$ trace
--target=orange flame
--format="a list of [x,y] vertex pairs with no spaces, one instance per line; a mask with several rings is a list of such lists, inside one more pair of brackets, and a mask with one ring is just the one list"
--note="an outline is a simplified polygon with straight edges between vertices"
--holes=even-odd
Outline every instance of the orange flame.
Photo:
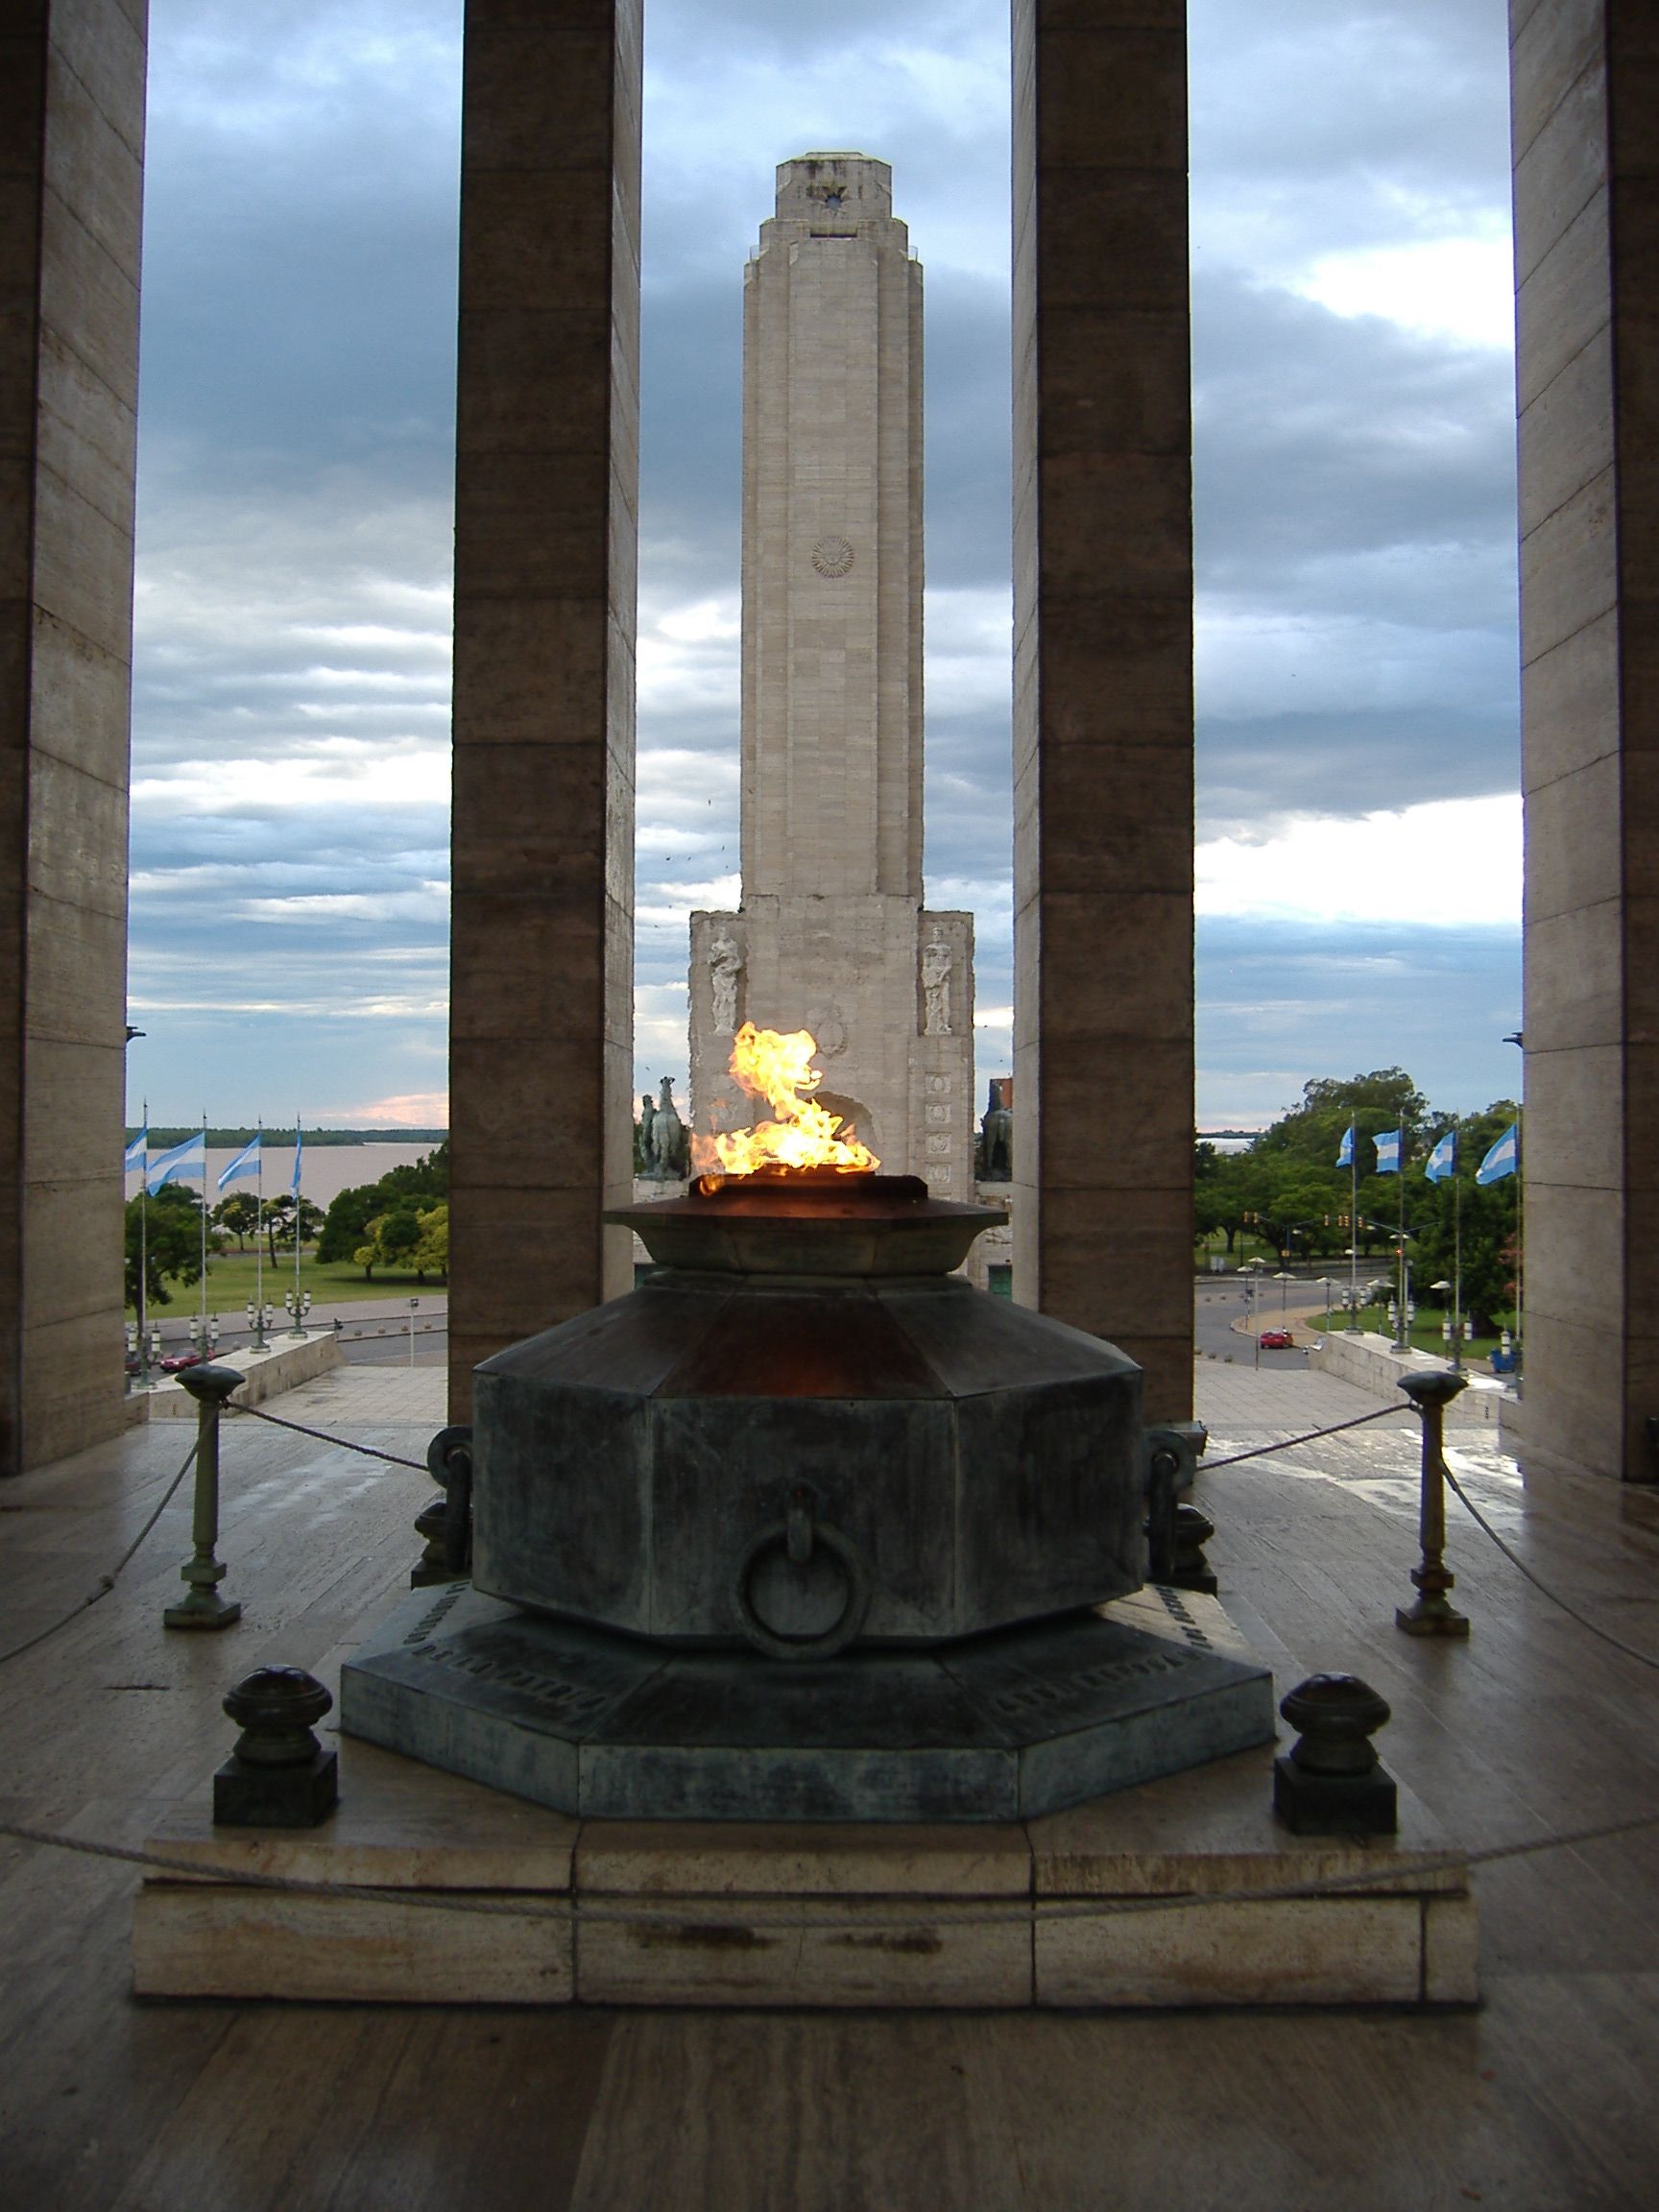
[[745,1022],[734,1037],[729,1070],[747,1095],[765,1100],[776,1118],[746,1131],[691,1138],[692,1166],[699,1175],[748,1175],[763,1168],[829,1166],[842,1172],[873,1172],[880,1162],[856,1137],[840,1117],[830,1113],[811,1097],[823,1076],[809,1065],[818,1044],[810,1032],[779,1033]]

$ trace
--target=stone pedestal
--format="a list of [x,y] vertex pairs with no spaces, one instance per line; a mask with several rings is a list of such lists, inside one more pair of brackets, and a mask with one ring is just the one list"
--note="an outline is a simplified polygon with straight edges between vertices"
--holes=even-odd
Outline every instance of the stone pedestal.
[[[805,1027],[818,1039],[819,1099],[846,1119],[889,1171],[918,1174],[941,1199],[973,1200],[974,1082],[973,917],[965,913],[927,913],[906,899],[872,895],[835,899],[819,896],[757,898],[736,914],[696,912],[691,923],[690,1008],[692,1121],[702,1134],[746,1128],[768,1112],[743,1094],[728,1072],[733,1034],[722,1026],[715,983],[721,943],[737,946],[743,958],[736,1019],[784,1032]],[[934,974],[931,1025],[925,970]]]
[[[578,1821],[355,1741],[342,1746],[343,1799],[325,1832],[212,1834],[204,1790],[167,1810],[148,1844],[168,1864],[149,1869],[134,1911],[133,1978],[140,1996],[397,2003],[1010,2009],[1126,2007],[1472,2004],[1477,1998],[1477,1907],[1455,1858],[1423,1868],[1423,1854],[1445,1848],[1420,1804],[1403,1791],[1399,1839],[1296,1839],[1276,1826],[1269,1808],[1266,1750],[1250,1752],[1043,1820],[957,1827]],[[243,1873],[338,1886],[330,1894],[284,1894],[237,1880]]]

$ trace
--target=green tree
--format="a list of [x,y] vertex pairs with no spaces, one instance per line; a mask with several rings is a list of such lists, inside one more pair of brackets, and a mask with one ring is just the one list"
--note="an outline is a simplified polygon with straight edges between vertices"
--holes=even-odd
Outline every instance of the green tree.
[[1252,1149],[1256,1156],[1289,1154],[1319,1166],[1334,1166],[1346,1128],[1356,1124],[1361,1145],[1359,1164],[1362,1175],[1367,1165],[1367,1140],[1383,1131],[1403,1127],[1410,1143],[1429,1116],[1428,1102],[1406,1070],[1392,1067],[1345,1079],[1319,1078],[1305,1084],[1302,1103],[1264,1131]]
[[1439,1130],[1455,1126],[1458,1140],[1457,1190],[1450,1179],[1431,1184],[1418,1167],[1407,1178],[1408,1246],[1415,1295],[1420,1304],[1435,1280],[1455,1281],[1460,1240],[1462,1305],[1480,1334],[1492,1332],[1498,1312],[1514,1309],[1519,1191],[1515,1176],[1481,1189],[1473,1179],[1481,1158],[1519,1113],[1514,1101],[1504,1099],[1471,1117],[1439,1117]]
[[414,1270],[414,1256],[421,1243],[422,1235],[420,1213],[413,1203],[401,1203],[371,1221],[365,1241],[352,1256],[357,1263],[364,1266],[366,1279],[372,1280],[374,1265],[406,1272]]
[[225,1231],[235,1236],[239,1253],[247,1249],[246,1238],[258,1232],[260,1206],[255,1196],[245,1192],[234,1192],[215,1207],[210,1216],[211,1221]]
[[[265,1203],[265,1232],[268,1255],[274,1264],[281,1251],[292,1253],[294,1247],[296,1203],[291,1193],[284,1192]],[[301,1197],[298,1203],[301,1239],[302,1243],[315,1238],[325,1222],[325,1214],[312,1202]]]
[[172,1303],[171,1282],[188,1286],[200,1281],[202,1272],[202,1201],[189,1188],[171,1182],[153,1197],[137,1196],[128,1202],[125,1211],[125,1301],[135,1312],[139,1307],[141,1258],[145,1307],[157,1308]]
[[446,1142],[415,1163],[399,1164],[373,1184],[352,1187],[339,1192],[329,1206],[318,1242],[317,1259],[327,1263],[356,1259],[359,1248],[371,1241],[370,1225],[375,1217],[405,1202],[445,1202],[448,1191],[448,1147]]
[[446,1202],[421,1212],[418,1216],[421,1233],[421,1239],[411,1257],[419,1280],[423,1281],[429,1273],[444,1279],[447,1274],[448,1245],[448,1208]]

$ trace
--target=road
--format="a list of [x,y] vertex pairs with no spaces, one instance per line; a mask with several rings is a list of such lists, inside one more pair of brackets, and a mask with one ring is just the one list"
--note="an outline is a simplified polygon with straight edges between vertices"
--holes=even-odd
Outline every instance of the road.
[[[339,1322],[342,1353],[349,1364],[391,1365],[409,1364],[409,1299],[404,1296],[315,1308],[307,1318],[312,1329]],[[1245,1286],[1237,1277],[1198,1279],[1195,1285],[1195,1346],[1200,1355],[1250,1363],[1257,1358],[1249,1333],[1233,1328],[1245,1312]],[[447,1360],[447,1294],[440,1290],[422,1294],[416,1310],[415,1365],[441,1366]],[[1270,1328],[1280,1322],[1282,1287],[1289,1322],[1301,1339],[1309,1334],[1296,1307],[1307,1312],[1311,1286],[1300,1280],[1281,1287],[1268,1279],[1254,1304],[1260,1327]],[[157,1318],[166,1353],[188,1345],[189,1311],[181,1307]],[[1300,1343],[1292,1351],[1261,1351],[1258,1363],[1263,1368],[1305,1368],[1307,1353]],[[238,1315],[234,1330],[226,1316],[218,1352],[228,1358],[250,1340],[247,1328]],[[287,1317],[279,1313],[273,1336],[279,1341]]]
[[[1195,1290],[1195,1348],[1199,1354],[1241,1363],[1259,1362],[1262,1368],[1290,1369],[1307,1367],[1307,1353],[1301,1342],[1290,1351],[1254,1350],[1250,1334],[1232,1326],[1243,1318],[1246,1309],[1246,1287],[1236,1278],[1198,1280]],[[1268,1283],[1254,1303],[1259,1328],[1270,1328],[1280,1324],[1281,1307],[1277,1286]],[[1296,1295],[1307,1295],[1307,1284],[1286,1286],[1287,1321],[1300,1339],[1307,1335],[1292,1301]]]

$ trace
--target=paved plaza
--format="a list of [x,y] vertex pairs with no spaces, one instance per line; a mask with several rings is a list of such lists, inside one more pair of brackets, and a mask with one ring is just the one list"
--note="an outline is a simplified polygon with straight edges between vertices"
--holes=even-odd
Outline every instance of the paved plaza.
[[[1659,1845],[1652,1827],[1478,1867],[1483,2006],[1475,2013],[849,2014],[134,2002],[129,1954],[134,1866],[0,1839],[0,2167],[16,2212],[308,2211],[513,2212],[863,2212],[1223,2205],[1231,2212],[1398,2212],[1398,2206],[1646,2207],[1659,2152],[1651,2082],[1659,2055]],[[1479,1851],[1642,1818],[1659,1803],[1659,1680],[1552,1607],[1454,1506],[1448,1552],[1475,1629],[1468,1646],[1420,1645],[1393,1627],[1415,1556],[1417,1435],[1409,1414],[1199,1475],[1225,1606],[1284,1690],[1316,1669],[1361,1672],[1394,1708],[1381,1745],[1391,1769],[1446,1831]],[[426,1440],[445,1416],[440,1374],[342,1368],[275,1402],[281,1416],[417,1463],[398,1466],[244,1418],[225,1435],[223,1556],[244,1621],[222,1637],[171,1636],[159,1624],[189,1547],[188,1487],[177,1494],[109,1596],[6,1668],[3,1818],[14,1827],[137,1846],[167,1805],[200,1792],[231,1741],[219,1697],[255,1664],[300,1663],[336,1685],[341,1659],[408,1588]],[[1471,1496],[1540,1576],[1628,1643],[1659,1654],[1659,1497],[1587,1479],[1525,1481],[1484,1431],[1457,1436],[1449,1455]],[[179,1428],[159,1422],[11,1483],[0,1585],[8,1648],[78,1604],[138,1533],[183,1456]],[[1202,1364],[1198,1381],[1212,1460],[1375,1409],[1379,1402],[1322,1377]]]

